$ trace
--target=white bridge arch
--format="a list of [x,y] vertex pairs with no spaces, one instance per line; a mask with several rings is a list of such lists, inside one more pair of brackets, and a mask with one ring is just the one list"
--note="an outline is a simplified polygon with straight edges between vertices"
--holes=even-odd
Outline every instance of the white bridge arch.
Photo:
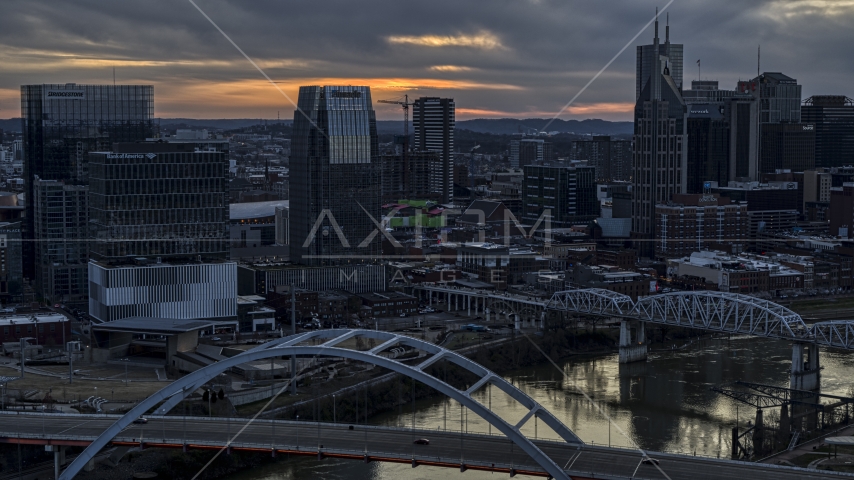
[[[520,432],[520,428],[534,416],[542,420],[566,442],[575,445],[583,443],[571,430],[533,399],[496,374],[463,356],[428,342],[392,333],[367,330],[336,330],[316,331],[275,340],[233,357],[218,362],[191,373],[165,387],[137,405],[94,440],[59,476],[59,480],[71,480],[97,453],[134,420],[162,402],[156,413],[164,414],[195,390],[227,369],[251,361],[289,355],[339,357],[370,363],[393,371],[419,381],[461,403],[503,433],[555,479],[571,479],[563,469]],[[490,383],[530,410],[516,425],[509,424],[471,396],[474,392]],[[424,369],[440,360],[447,360],[476,375],[481,379],[465,391],[456,388],[427,373]],[[413,367],[379,355],[383,351],[398,345],[405,345],[433,354],[420,364]],[[361,351],[339,347],[341,343],[356,338],[366,338],[382,341],[379,345],[366,351]],[[327,340],[317,345],[301,345],[303,342]]]

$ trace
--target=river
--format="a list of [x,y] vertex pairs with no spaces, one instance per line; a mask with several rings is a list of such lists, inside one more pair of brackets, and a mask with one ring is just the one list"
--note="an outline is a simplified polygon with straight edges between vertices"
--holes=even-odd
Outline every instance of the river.
[[[737,420],[742,427],[752,419],[756,410],[711,391],[709,387],[740,380],[788,387],[792,348],[788,342],[751,337],[703,339],[681,350],[651,352],[647,362],[619,365],[617,354],[595,357],[577,357],[560,362],[561,372],[550,363],[511,372],[505,378],[539,402],[588,443],[622,446],[636,445],[646,450],[688,453],[715,457],[728,455],[730,432]],[[413,480],[436,478],[447,480],[495,479],[494,474],[423,467],[413,469],[407,465],[331,460],[318,461],[300,457],[227,477],[232,480],[293,480],[326,479]],[[403,406],[400,413],[392,412],[370,418],[371,424],[410,426],[429,429],[446,428],[460,430],[460,406],[456,402],[440,398],[431,398]],[[845,395],[854,377],[854,355],[821,350],[820,363],[824,368],[821,381],[823,393]],[[491,404],[493,410],[514,425],[527,411],[497,389],[482,390],[475,397],[484,404]],[[531,437],[558,439],[557,435],[542,424],[529,421],[522,431]],[[472,414],[463,416],[463,428],[471,432],[490,432],[489,424]],[[613,420],[610,429],[605,414]]]

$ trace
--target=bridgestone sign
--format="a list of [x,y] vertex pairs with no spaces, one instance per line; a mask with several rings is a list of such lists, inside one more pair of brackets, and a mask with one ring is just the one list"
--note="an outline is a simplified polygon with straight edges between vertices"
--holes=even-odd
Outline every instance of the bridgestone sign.
[[48,90],[46,93],[46,99],[85,99],[85,90]]

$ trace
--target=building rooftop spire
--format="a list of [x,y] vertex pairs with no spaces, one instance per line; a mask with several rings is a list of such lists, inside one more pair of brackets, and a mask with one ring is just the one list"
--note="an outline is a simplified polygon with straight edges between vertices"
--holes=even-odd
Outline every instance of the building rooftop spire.
[[666,21],[665,38],[665,43],[668,44],[670,43],[669,34],[669,11],[666,16]]

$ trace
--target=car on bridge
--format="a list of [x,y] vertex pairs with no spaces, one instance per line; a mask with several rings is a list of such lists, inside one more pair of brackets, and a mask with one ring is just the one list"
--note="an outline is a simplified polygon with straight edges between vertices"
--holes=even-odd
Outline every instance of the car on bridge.
[[148,423],[148,419],[144,417],[140,417],[132,421],[135,424],[146,424]]
[[420,439],[416,439],[413,443],[419,445],[429,445],[430,443],[429,439],[423,438],[418,438]]

